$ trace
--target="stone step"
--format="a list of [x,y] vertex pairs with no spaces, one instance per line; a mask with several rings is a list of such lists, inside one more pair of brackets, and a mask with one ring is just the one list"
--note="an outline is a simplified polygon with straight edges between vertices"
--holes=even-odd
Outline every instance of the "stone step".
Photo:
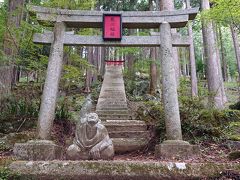
[[110,97],[103,97],[105,98],[99,97],[105,100],[102,102],[108,101],[112,103],[112,104],[115,103],[116,104],[121,103],[123,103],[121,104],[126,103],[126,98],[122,97],[116,97],[118,98],[112,97],[108,96]]
[[114,107],[110,106],[108,107],[102,106],[104,107],[99,107],[98,106],[97,111],[102,111],[100,110],[106,111],[111,110],[109,111],[114,110],[112,111],[117,110],[124,110],[128,111],[128,110],[127,106],[123,107],[125,106],[121,107]]
[[109,131],[108,131],[110,138],[149,138],[150,134],[148,131],[111,131],[113,132]]
[[125,95],[122,93],[123,94],[119,93],[114,93],[110,92],[112,93],[103,93],[98,97],[101,98],[105,98],[109,97],[118,98],[125,98]]
[[117,107],[122,108],[127,108],[127,104],[119,102],[119,103],[112,104],[100,103],[96,106],[100,109],[104,108],[105,109],[110,109],[111,111],[111,108],[119,108]]
[[119,154],[128,152],[140,150],[142,149],[148,144],[149,140],[150,139],[144,138],[111,138],[113,142],[115,153]]
[[106,125],[124,125],[122,124],[127,125],[145,125],[147,124],[143,121],[139,120],[108,120],[104,122]]
[[128,110],[117,110],[119,109],[113,110],[106,109],[104,110],[96,110],[96,113],[99,114],[105,115],[110,114],[110,115],[115,114],[128,115]]
[[110,109],[123,108],[121,109],[125,108],[129,108],[126,106],[128,105],[124,103],[120,104],[110,104],[102,103],[98,103],[97,105],[97,109]]
[[123,115],[119,114],[113,115],[102,115],[100,114],[98,115],[101,120],[107,120],[112,119],[119,120],[124,119],[125,120],[129,119],[129,115]]
[[109,132],[125,131],[146,131],[147,129],[147,125],[145,124],[124,124],[110,123],[106,122],[109,120],[103,122],[103,123]]

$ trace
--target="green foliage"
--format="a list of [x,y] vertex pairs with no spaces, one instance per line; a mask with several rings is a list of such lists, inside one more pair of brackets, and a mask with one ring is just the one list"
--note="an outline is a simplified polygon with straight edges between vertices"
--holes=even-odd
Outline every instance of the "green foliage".
[[240,110],[240,101],[234,104],[229,106],[230,109],[236,110]]
[[75,9],[88,10],[95,7],[95,0],[44,0],[42,4],[43,6],[50,7],[56,7],[64,9],[73,9],[71,10]]
[[[229,140],[238,141],[240,141],[240,121],[238,120],[239,121],[229,123],[229,124],[225,130],[224,132],[226,136]],[[240,118],[240,115],[237,117]]]
[[5,29],[6,31],[6,25],[5,27],[6,22],[7,12],[7,8],[6,3],[2,3],[2,5],[0,2],[0,40],[1,44],[0,42],[0,47],[2,47],[3,40]]
[[82,69],[89,69],[93,71],[95,70],[95,66],[89,64],[87,60],[80,57],[77,53],[73,52],[68,52],[69,54],[69,59],[68,59],[70,63],[66,65],[64,65],[64,69],[63,67],[64,72],[63,76],[61,80],[61,83],[64,89],[68,90],[72,87],[74,86],[77,87],[81,87],[83,84],[85,79],[84,76],[84,72],[86,72]]
[[[190,90],[190,79],[182,78],[180,82],[179,95],[179,104],[181,121],[183,134],[184,138],[192,143],[198,143],[204,141],[219,141],[225,139],[229,139],[230,137],[236,139],[240,137],[236,135],[235,129],[239,126],[240,115],[240,111],[227,109],[221,110],[216,109],[212,108],[207,108],[205,104],[206,98],[206,92],[200,92],[199,97],[191,97]],[[138,114],[138,119],[141,119],[151,124],[155,124],[157,127],[157,132],[160,138],[160,141],[164,140],[165,136],[164,113],[163,109],[163,105],[157,102],[153,101],[148,101],[144,103],[144,105],[140,106],[137,112]]]
[[225,25],[228,25],[233,24],[238,27],[238,26],[240,23],[240,5],[239,0],[212,0],[213,5],[211,9],[208,11],[206,11],[203,13],[206,18],[212,19],[216,21]]
[[72,117],[72,115],[70,111],[70,104],[69,100],[66,97],[62,97],[58,100],[55,114],[55,120],[60,121],[70,120]]
[[17,180],[20,179],[18,180],[22,179],[19,177],[21,176],[11,171],[9,168],[5,167],[0,167],[0,180],[9,180],[9,179],[13,180]]
[[38,116],[39,106],[39,102],[25,97],[18,98],[15,96],[9,96],[2,100],[1,99],[0,114],[0,120],[11,119],[28,119],[35,118]]
[[17,97],[13,95],[14,96],[7,97],[1,100],[0,111],[0,123],[1,121],[0,128],[2,133],[8,133],[15,129],[15,131],[19,130],[22,126],[27,127],[32,127],[34,124],[38,116],[40,102],[38,100],[30,99],[29,99],[25,97]]
[[156,127],[157,134],[159,135],[160,139],[160,141],[163,141],[165,138],[166,140],[165,131],[166,133],[164,119],[164,114],[163,105],[160,103],[155,102],[151,101],[145,101],[143,105],[138,108],[137,113],[137,119],[144,120],[147,124],[151,125],[155,125]]

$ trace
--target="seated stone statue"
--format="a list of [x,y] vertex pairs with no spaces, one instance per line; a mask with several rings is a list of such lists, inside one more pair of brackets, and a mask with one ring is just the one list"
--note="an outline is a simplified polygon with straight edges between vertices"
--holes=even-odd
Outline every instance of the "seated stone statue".
[[112,159],[114,155],[114,150],[113,146],[112,141],[109,137],[107,130],[104,125],[101,124],[101,122],[96,113],[90,113],[85,116],[85,117],[80,119],[80,121],[77,125],[76,129],[75,138],[73,144],[68,147],[67,152],[67,158],[73,160],[82,159],[86,160],[95,159],[93,160],[103,159],[105,160]]

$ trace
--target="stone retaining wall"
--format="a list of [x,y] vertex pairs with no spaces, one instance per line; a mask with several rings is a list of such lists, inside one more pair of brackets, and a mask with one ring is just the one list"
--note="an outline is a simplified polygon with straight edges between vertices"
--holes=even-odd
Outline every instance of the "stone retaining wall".
[[210,178],[215,178],[220,177],[222,173],[230,171],[235,172],[240,172],[240,164],[234,163],[230,163],[226,164],[222,163],[183,163],[161,162],[153,162],[131,161],[16,161],[10,165],[10,169],[16,173],[20,174],[22,178],[45,179],[43,180],[54,179],[62,179],[75,180],[73,179],[90,180],[92,179],[97,180],[143,180],[176,179],[187,179]]

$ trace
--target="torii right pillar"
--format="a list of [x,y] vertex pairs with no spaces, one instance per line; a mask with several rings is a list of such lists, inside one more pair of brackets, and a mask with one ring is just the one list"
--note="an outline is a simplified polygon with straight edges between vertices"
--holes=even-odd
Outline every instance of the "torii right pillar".
[[187,142],[182,140],[182,134],[179,107],[177,89],[177,84],[175,76],[173,53],[171,30],[170,24],[167,22],[163,22],[160,26],[160,40],[161,44],[160,49],[161,64],[162,80],[162,84],[163,88],[162,89],[164,109],[165,125],[166,126],[167,140],[160,144],[156,146],[155,151],[155,157],[178,158],[186,158],[191,156],[197,153],[195,152],[199,149],[195,146],[191,145]]

